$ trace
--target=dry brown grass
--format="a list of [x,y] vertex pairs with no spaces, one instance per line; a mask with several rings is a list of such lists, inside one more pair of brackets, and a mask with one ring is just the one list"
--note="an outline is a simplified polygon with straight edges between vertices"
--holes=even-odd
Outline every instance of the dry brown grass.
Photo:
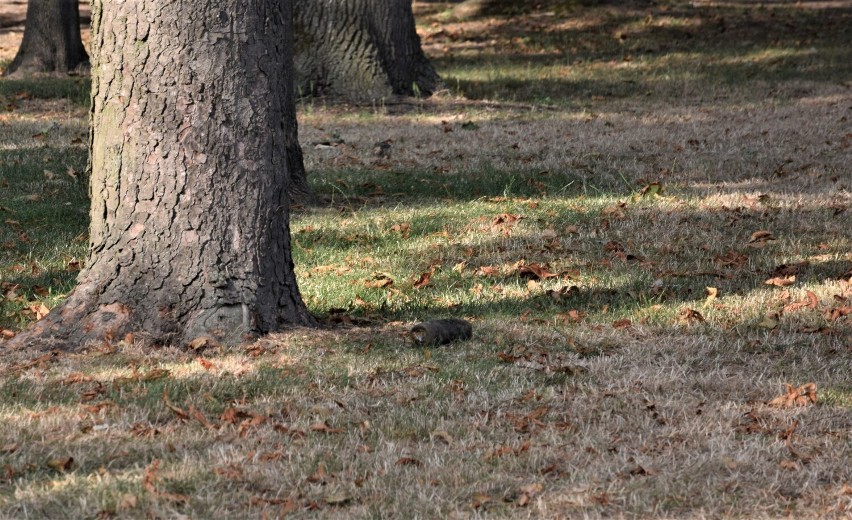
[[[466,77],[475,100],[450,94],[356,108],[306,101],[301,108],[300,130],[309,171],[329,207],[301,211],[292,221],[300,282],[307,301],[330,324],[325,329],[289,331],[240,348],[188,352],[170,348],[150,349],[132,338],[77,354],[4,353],[0,360],[0,516],[11,518],[99,517],[568,518],[844,518],[852,513],[852,324],[850,320],[850,93],[847,75],[830,76],[832,35],[812,40],[815,77],[794,60],[773,72],[771,63],[797,54],[774,44],[771,51],[709,52],[688,64],[680,49],[644,60],[586,59],[543,101],[531,77],[554,78],[565,64],[537,62],[533,69],[501,63],[468,70],[441,57],[476,52],[496,60],[505,49],[554,54],[536,35],[579,30],[593,52],[624,53],[610,29],[640,32],[651,9],[604,6],[558,20],[542,12],[521,23],[494,17],[446,22],[443,5],[420,4],[424,33],[446,32],[426,40],[445,77]],[[4,118],[4,154],[29,149],[37,176],[44,157],[79,132],[83,112],[74,110],[46,147],[30,133],[59,105],[26,100]],[[0,280],[21,285],[22,301],[7,302],[0,326],[32,318],[20,309],[42,300],[30,286],[50,283],[13,267],[35,262],[47,271],[64,268],[65,256],[52,264],[40,250],[19,246],[0,255]],[[431,350],[413,349],[404,333],[415,320],[448,315],[474,320],[474,340]],[[724,13],[734,34],[743,35],[751,20],[758,41],[773,8],[783,19],[785,4],[768,3],[768,10],[740,3]],[[707,11],[672,2],[649,14],[659,28],[707,26]],[[715,81],[685,74],[722,61],[763,64],[754,77]],[[815,382],[818,402],[791,408],[768,406],[769,400],[807,382]],[[676,77],[610,96],[617,78],[660,77],[669,68]],[[560,276],[535,281],[519,276],[519,267],[535,263]],[[38,244],[46,218],[13,216]],[[0,177],[23,194],[13,170],[0,164]],[[524,34],[494,31],[484,43],[477,35],[499,25]],[[581,78],[603,85],[574,95]],[[431,269],[430,285],[415,289],[414,280]],[[378,275],[395,280],[391,287],[370,286]],[[839,8],[833,4],[803,2],[803,9]],[[22,213],[16,201],[0,199],[0,205]],[[59,205],[63,194],[46,192]]]

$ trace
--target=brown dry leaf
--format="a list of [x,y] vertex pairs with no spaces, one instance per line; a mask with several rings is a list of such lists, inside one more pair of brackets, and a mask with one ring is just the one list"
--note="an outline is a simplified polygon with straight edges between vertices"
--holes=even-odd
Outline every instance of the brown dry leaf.
[[557,277],[558,274],[549,271],[550,267],[547,263],[543,265],[535,262],[526,265],[520,266],[517,273],[519,277],[535,280]]
[[201,336],[194,339],[186,345],[191,351],[199,352],[207,348],[214,348],[219,346],[218,342],[217,342],[212,338],[208,336]]
[[496,276],[499,272],[499,268],[495,266],[490,265],[486,266],[482,266],[478,268],[475,272],[476,275],[481,276]]
[[393,285],[394,283],[393,279],[385,273],[375,273],[372,279],[368,279],[364,281],[365,287],[370,288],[383,288],[388,287]]
[[452,444],[454,440],[452,436],[446,431],[442,430],[436,430],[431,433],[431,436],[440,440],[444,442],[445,444],[450,445]]
[[48,289],[39,285],[34,285],[32,288],[33,292],[37,295],[41,297],[45,297],[49,296],[50,292]]
[[188,420],[190,417],[187,411],[184,410],[171,403],[168,397],[167,390],[165,387],[163,390],[162,399],[167,408],[171,409],[180,419],[184,420]]
[[795,274],[790,276],[782,277],[774,277],[766,280],[763,284],[770,285],[780,287],[786,287],[792,285],[796,283],[796,278]]
[[524,507],[529,504],[530,500],[534,497],[542,492],[544,488],[541,483],[535,483],[525,486],[520,489],[521,493],[517,501],[517,505],[520,507]]
[[346,504],[352,500],[351,496],[344,492],[339,492],[327,495],[323,500],[328,504],[334,506],[340,506]]
[[170,371],[165,369],[156,368],[151,370],[139,379],[141,381],[148,382],[157,380],[165,378],[170,375]]
[[713,259],[715,263],[721,267],[726,267],[738,269],[744,266],[748,261],[748,257],[745,255],[734,250],[728,250],[724,255],[716,255]]
[[429,285],[430,281],[433,271],[427,271],[422,273],[418,279],[414,282],[413,287],[416,289],[420,289],[428,285]]
[[477,493],[473,495],[471,504],[474,509],[479,509],[489,503],[493,500],[491,496],[483,493]]
[[705,322],[705,318],[703,316],[700,312],[690,308],[686,308],[679,312],[678,317],[679,321],[688,322]]
[[706,287],[705,289],[707,296],[705,301],[709,304],[711,302],[719,297],[719,289],[715,287]]
[[839,494],[844,495],[852,495],[852,485],[848,484],[849,483],[844,483],[841,488],[839,492]]
[[416,458],[410,457],[400,457],[395,463],[395,465],[400,466],[412,465],[413,466],[421,466],[422,462]]
[[238,410],[233,407],[229,407],[220,415],[219,420],[231,424],[236,424],[237,421],[250,417],[248,413]]
[[73,465],[74,461],[73,457],[63,458],[53,459],[47,462],[48,466],[53,469],[60,472],[65,472],[71,469]]
[[62,384],[67,385],[84,382],[89,382],[94,381],[92,377],[81,372],[75,372],[70,374],[63,379]]
[[800,262],[791,264],[782,264],[776,267],[773,271],[772,276],[775,277],[782,277],[795,276],[799,274],[802,269],[810,265],[809,261]]
[[327,476],[327,473],[324,465],[320,463],[317,469],[314,474],[311,475],[306,478],[307,482],[316,483],[324,482]]
[[245,437],[251,429],[255,428],[260,425],[266,422],[268,418],[267,416],[259,414],[251,414],[250,419],[246,419],[241,422],[238,428],[238,433],[240,437]]
[[16,332],[9,329],[4,328],[0,327],[0,337],[7,339],[10,339],[16,336]]
[[49,309],[41,302],[37,302],[29,305],[28,309],[34,313],[36,320],[41,320],[49,313]]
[[310,431],[318,432],[328,434],[332,434],[341,433],[345,430],[338,428],[334,428],[330,426],[326,421],[321,423],[316,423],[310,426]]
[[491,226],[494,227],[502,226],[513,225],[523,218],[525,218],[520,215],[507,213],[502,213],[492,219]]
[[205,427],[211,430],[215,430],[217,427],[209,421],[207,419],[202,412],[198,410],[192,405],[190,405],[188,412],[191,417],[195,419]]
[[402,224],[397,224],[391,227],[390,231],[399,233],[404,239],[410,237],[411,227],[410,223],[400,223]]
[[560,302],[564,299],[569,299],[578,296],[580,292],[580,288],[575,285],[568,286],[566,285],[557,290],[553,290],[553,289],[546,291],[547,295],[557,302]]
[[204,369],[209,371],[214,370],[216,369],[216,365],[212,362],[206,359],[199,357],[197,358],[196,358],[198,362]]
[[779,468],[790,471],[799,471],[800,469],[799,465],[794,461],[789,460],[784,458],[779,464]]
[[233,463],[225,466],[215,468],[214,473],[223,477],[234,480],[236,479],[243,478],[244,472],[242,465],[238,463]]
[[755,247],[760,248],[764,247],[768,243],[777,239],[774,236],[770,231],[764,230],[759,230],[752,233],[751,237],[747,245],[750,247]]
[[785,383],[786,393],[776,397],[766,403],[770,407],[788,408],[806,406],[817,403],[816,387],[815,383],[809,383],[796,387],[790,384]]
[[787,305],[783,308],[784,313],[794,312],[803,308],[818,309],[819,300],[817,296],[812,291],[808,290],[806,292],[806,298],[803,300],[794,302]]
[[612,327],[616,329],[627,328],[628,328],[632,325],[632,321],[629,319],[619,319],[621,320],[616,320],[612,322]]

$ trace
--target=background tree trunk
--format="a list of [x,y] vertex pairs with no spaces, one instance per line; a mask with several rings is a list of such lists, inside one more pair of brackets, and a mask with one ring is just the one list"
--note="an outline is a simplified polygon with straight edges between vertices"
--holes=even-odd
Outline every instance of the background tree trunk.
[[5,72],[5,75],[27,75],[35,73],[67,73],[88,66],[89,58],[82,43],[80,32],[80,21],[78,0],[29,0],[23,40],[16,56]]
[[132,2],[97,0],[93,4],[92,153],[90,256],[78,286],[68,300],[27,332],[15,338],[18,344],[59,342],[66,345],[142,332],[158,342],[187,342],[203,335],[224,343],[239,343],[245,335],[314,323],[300,297],[293,270],[288,223],[288,145],[292,140],[287,92],[292,92],[290,2],[286,0],[139,0]]
[[410,0],[295,0],[295,24],[297,84],[301,94],[338,96],[353,100],[373,100],[394,95],[430,95],[443,86],[440,78],[422,50],[416,29]]

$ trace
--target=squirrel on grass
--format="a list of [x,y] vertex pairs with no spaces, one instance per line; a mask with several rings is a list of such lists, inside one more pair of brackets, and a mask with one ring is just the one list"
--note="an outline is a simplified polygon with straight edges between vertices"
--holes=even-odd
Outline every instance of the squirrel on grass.
[[456,341],[469,340],[472,336],[472,325],[468,320],[452,318],[450,319],[440,319],[423,322],[414,326],[410,332],[410,336],[415,345],[422,346],[430,346],[443,345]]

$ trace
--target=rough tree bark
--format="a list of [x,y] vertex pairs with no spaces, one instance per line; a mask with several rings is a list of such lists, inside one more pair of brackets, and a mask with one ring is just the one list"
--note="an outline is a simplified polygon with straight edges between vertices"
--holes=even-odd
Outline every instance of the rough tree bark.
[[78,0],[29,0],[23,40],[14,59],[4,74],[15,76],[22,76],[37,73],[65,73],[77,71],[88,66],[89,58],[82,43],[80,32],[80,21]]
[[441,80],[423,51],[417,34],[410,0],[295,0],[295,60],[297,75],[297,85],[303,94],[336,96],[352,100],[374,100],[394,95],[430,95],[443,86]]
[[290,0],[137,0],[130,2],[94,0],[91,134],[92,195],[89,261],[69,299],[33,327],[13,340],[17,346],[77,346],[88,341],[143,333],[158,343],[180,343],[207,335],[222,343],[239,343],[247,335],[314,323],[300,296],[294,275],[288,224],[288,160],[285,153],[290,131],[287,96],[292,94]]

